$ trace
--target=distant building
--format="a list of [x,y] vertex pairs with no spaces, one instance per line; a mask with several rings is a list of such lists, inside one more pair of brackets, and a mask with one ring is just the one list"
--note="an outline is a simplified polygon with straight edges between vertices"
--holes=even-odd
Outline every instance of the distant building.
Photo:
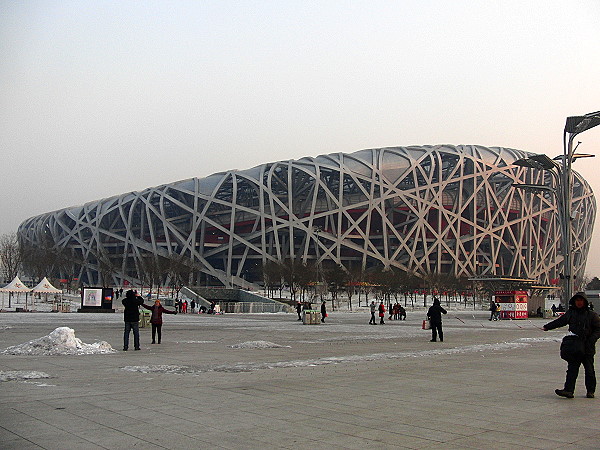
[[[495,147],[438,145],[368,149],[349,154],[339,153],[264,164],[247,170],[222,172],[202,178],[193,178],[39,215],[23,222],[17,232],[23,244],[57,255],[56,276],[75,277],[85,283],[96,284],[103,278],[114,284],[142,282],[147,271],[157,271],[163,283],[169,276],[169,265],[183,265],[197,284],[240,286],[261,282],[263,263],[294,258],[307,263],[319,259],[325,264],[338,264],[348,268],[391,267],[420,274],[447,273],[458,276],[493,275],[537,279],[544,284],[555,283],[561,271],[562,256],[560,230],[555,197],[550,193],[539,195],[510,187],[514,183],[544,184],[553,188],[554,179],[547,172],[515,166],[514,161],[531,155],[519,150]],[[591,188],[580,175],[574,174],[573,257],[575,274],[582,276],[591,239],[596,206]]]

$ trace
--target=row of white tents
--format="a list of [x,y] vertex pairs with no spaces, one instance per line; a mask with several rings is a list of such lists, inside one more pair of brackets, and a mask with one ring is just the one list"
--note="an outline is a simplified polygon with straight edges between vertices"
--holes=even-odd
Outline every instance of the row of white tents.
[[[28,287],[16,276],[10,283],[0,289],[0,293],[5,293],[9,293],[9,307],[10,305],[10,295],[25,293],[25,310],[27,310],[27,297],[29,293],[36,294],[46,294],[46,301],[49,294],[63,294],[63,290],[55,288],[48,280],[45,276],[35,287],[31,288]],[[2,296],[2,303],[1,310],[4,310],[4,294]],[[62,303],[62,295],[61,296],[61,305]]]
[[58,294],[63,292],[62,290],[55,288],[48,280],[46,276],[33,288],[29,288],[16,276],[10,283],[2,288],[0,288],[0,292],[17,293],[35,293]]

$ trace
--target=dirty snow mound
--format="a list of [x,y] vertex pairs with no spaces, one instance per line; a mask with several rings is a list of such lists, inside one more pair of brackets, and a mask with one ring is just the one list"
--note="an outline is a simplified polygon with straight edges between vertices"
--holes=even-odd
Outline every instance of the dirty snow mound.
[[91,344],[84,343],[79,339],[75,337],[74,330],[68,327],[59,327],[46,336],[18,345],[7,348],[1,353],[15,355],[77,355],[100,354],[112,353],[116,351],[107,342],[103,341]]
[[167,365],[148,365],[146,366],[126,366],[121,369],[123,370],[132,372],[151,373],[170,373],[174,374],[179,373],[186,373],[191,371],[187,366]]
[[235,344],[228,347],[233,348],[240,349],[238,348],[251,349],[275,348],[283,348],[285,347],[290,348],[290,346],[284,346],[270,342],[266,341],[248,341],[243,343]]
[[16,381],[36,379],[41,379],[50,378],[50,376],[44,372],[32,371],[0,371],[0,382],[7,381]]

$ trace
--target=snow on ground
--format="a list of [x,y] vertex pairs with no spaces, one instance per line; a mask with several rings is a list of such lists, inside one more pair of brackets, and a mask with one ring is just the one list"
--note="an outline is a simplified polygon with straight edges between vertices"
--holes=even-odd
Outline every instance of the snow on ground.
[[83,343],[80,339],[76,338],[74,330],[68,327],[59,327],[46,336],[32,340],[26,343],[9,347],[2,352],[3,354],[18,355],[78,355],[101,354],[112,353],[116,351],[107,342],[102,341],[91,344]]
[[18,381],[38,379],[44,379],[51,378],[49,375],[43,372],[35,371],[0,371],[0,382],[11,381]]
[[255,349],[276,348],[283,348],[285,347],[290,348],[290,346],[285,346],[266,341],[262,340],[256,341],[248,341],[228,346],[231,348],[238,349]]
[[148,365],[144,366],[126,366],[121,369],[123,370],[132,372],[149,373],[166,373],[173,374],[192,373],[195,371],[186,366],[168,365]]
[[[142,366],[125,366],[122,370],[142,373],[199,374],[206,372],[248,372],[267,369],[280,368],[313,367],[332,364],[355,363],[383,360],[409,358],[420,358],[444,355],[449,356],[481,352],[481,353],[512,350],[532,345],[526,342],[504,342],[502,343],[471,345],[460,347],[419,351],[374,353],[365,355],[356,355],[336,356],[312,359],[265,362],[249,362],[195,367],[166,365]],[[552,337],[547,340],[554,340]]]
[[560,342],[562,341],[562,337],[535,337],[533,338],[520,338],[517,340],[524,342]]

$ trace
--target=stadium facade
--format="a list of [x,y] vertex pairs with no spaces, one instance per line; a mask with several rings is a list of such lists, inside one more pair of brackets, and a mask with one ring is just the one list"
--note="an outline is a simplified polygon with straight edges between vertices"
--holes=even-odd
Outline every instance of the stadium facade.
[[[533,279],[546,284],[559,277],[562,262],[561,231],[555,196],[548,190],[542,196],[511,187],[513,183],[544,184],[555,189],[555,179],[550,172],[513,165],[515,160],[532,156],[528,152],[497,147],[437,145],[368,149],[349,154],[340,153],[269,163],[246,170],[217,173],[203,178],[193,178],[43,214],[24,221],[17,231],[22,243],[60,256],[56,276],[77,278],[85,283],[143,283],[146,272],[158,262],[176,261],[191,270],[194,283],[244,287],[261,281],[263,264],[293,258],[305,262],[329,262],[351,269],[382,266],[420,274],[445,273],[460,276],[503,276]],[[573,258],[575,275],[583,275],[597,208],[591,187],[575,172],[573,199]]]

